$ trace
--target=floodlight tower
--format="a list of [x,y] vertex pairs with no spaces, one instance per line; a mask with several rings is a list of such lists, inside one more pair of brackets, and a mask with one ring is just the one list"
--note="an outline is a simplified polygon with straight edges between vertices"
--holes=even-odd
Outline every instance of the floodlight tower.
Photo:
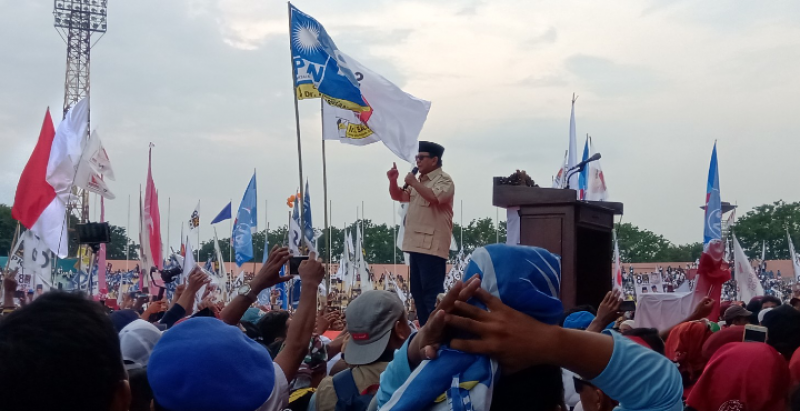
[[[54,26],[65,41],[67,46],[67,51],[63,114],[65,116],[70,107],[78,101],[90,96],[90,51],[92,46],[91,37],[93,33],[101,33],[101,38],[107,29],[107,0],[54,0]],[[81,222],[87,222],[89,218],[89,209],[88,192],[84,190],[81,194]]]

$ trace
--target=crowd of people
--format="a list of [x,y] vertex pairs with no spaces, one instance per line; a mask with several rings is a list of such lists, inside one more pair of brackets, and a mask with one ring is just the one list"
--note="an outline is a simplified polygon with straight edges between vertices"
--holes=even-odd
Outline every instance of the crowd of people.
[[[289,250],[274,248],[261,270],[228,303],[197,295],[211,280],[202,270],[195,268],[169,301],[130,301],[115,311],[81,294],[54,290],[27,301],[15,299],[15,276],[4,276],[3,316],[0,320],[0,381],[2,410],[269,410],[320,411],[373,410],[654,410],[800,410],[800,352],[800,299],[787,305],[773,296],[761,296],[749,302],[722,302],[720,318],[708,318],[714,303],[706,296],[686,319],[668,330],[637,328],[635,313],[626,315],[619,309],[624,294],[610,291],[598,307],[578,306],[565,311],[559,297],[560,271],[557,257],[542,249],[521,246],[493,245],[476,250],[461,279],[439,298],[430,316],[415,323],[395,291],[365,290],[340,312],[318,296],[325,268],[313,258],[300,264],[301,293],[296,310],[284,311],[257,304],[257,294],[288,279],[279,272],[289,258]],[[748,337],[751,328],[766,335],[762,341]]]
[[[622,267],[622,281],[623,299],[636,300],[641,293],[666,292],[676,292],[687,280],[687,273],[698,268],[696,264],[688,264],[684,267],[660,267],[648,272],[634,272],[634,266]],[[766,262],[753,268],[764,291],[764,295],[778,298],[785,302],[793,298],[800,298],[800,284],[790,276],[783,275],[780,270],[768,270]],[[732,279],[722,284],[722,293],[721,300],[730,301],[738,299],[739,295],[739,286],[734,278],[735,268],[732,264],[731,269]]]

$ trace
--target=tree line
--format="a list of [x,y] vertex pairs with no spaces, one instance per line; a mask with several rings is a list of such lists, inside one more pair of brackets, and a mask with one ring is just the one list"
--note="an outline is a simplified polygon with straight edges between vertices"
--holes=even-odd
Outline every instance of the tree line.
[[[772,203],[757,206],[739,218],[731,231],[735,234],[750,259],[761,259],[762,244],[766,244],[766,260],[790,259],[786,234],[788,230],[794,244],[800,244],[800,202],[788,203],[780,200]],[[702,243],[674,244],[661,235],[626,222],[616,226],[621,258],[624,263],[696,261],[702,252]],[[317,243],[321,258],[328,259],[328,236],[331,236],[332,262],[338,261],[342,253],[346,230],[351,234],[355,243],[357,224],[363,225],[366,260],[372,263],[387,264],[404,262],[402,252],[395,252],[394,241],[399,225],[377,224],[370,220],[363,220],[343,228],[335,227],[322,231]],[[464,253],[470,253],[476,248],[499,241],[503,243],[506,239],[506,222],[500,222],[498,230],[493,219],[486,217],[472,220],[462,228],[457,222],[453,226],[453,234],[459,249],[463,243]],[[111,243],[107,244],[107,259],[117,260],[126,259],[126,245],[130,244],[129,259],[138,259],[139,244],[129,238],[124,227],[111,225]],[[254,261],[261,261],[265,243],[271,246],[288,244],[288,229],[285,225],[268,231],[264,230],[253,234]],[[11,207],[0,203],[0,255],[8,256],[17,223],[11,216]],[[200,259],[204,261],[214,254],[213,241],[204,241],[200,247]],[[220,248],[224,259],[229,262],[230,250],[230,237],[220,238]],[[77,251],[77,240],[70,238],[70,255],[74,256]],[[71,216],[70,226],[74,226],[78,221]],[[451,252],[452,258],[457,252]]]

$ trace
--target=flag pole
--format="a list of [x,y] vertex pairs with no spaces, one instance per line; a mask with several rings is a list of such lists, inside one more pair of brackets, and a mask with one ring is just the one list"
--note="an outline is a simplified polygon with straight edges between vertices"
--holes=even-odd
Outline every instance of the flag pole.
[[[327,179],[326,145],[323,132],[321,141],[322,145],[322,156],[323,178],[324,213],[324,229],[329,229],[328,225],[329,223],[329,206],[328,202]],[[328,284],[330,285],[330,263],[331,259],[330,246],[330,229],[328,236],[329,243],[328,247],[329,251],[329,257],[326,263],[326,279]],[[324,131],[324,118],[322,115],[324,101],[320,98],[320,105],[322,126]]]
[[[332,281],[330,273],[330,265],[332,261],[332,227],[328,225],[328,221],[326,221],[326,225],[328,229],[328,249],[329,253],[328,258],[328,265],[326,268],[327,272],[327,276],[328,286],[327,293],[330,294],[332,286]],[[331,214],[330,217],[332,221],[332,201],[331,201],[328,208],[328,212]],[[327,294],[325,299],[327,304]],[[327,218],[327,212],[326,215]]]
[[[304,199],[303,174],[303,168],[301,144],[301,139],[299,119],[299,111],[297,90],[296,87],[297,71],[293,61],[291,58],[291,52],[292,46],[291,42],[292,20],[291,2],[287,2],[288,19],[289,27],[290,62],[292,69],[292,93],[294,97],[294,104],[298,158],[300,189],[299,187],[300,197]],[[302,207],[299,211],[300,219],[300,227],[304,227],[304,217]]]
[[199,216],[200,200],[198,200],[198,216],[197,237],[197,247],[196,256],[197,254],[196,260],[199,264],[200,259],[199,256],[199,252],[201,247],[200,240],[200,231]]
[[396,214],[396,202],[392,201],[393,210],[392,213],[393,245],[394,243],[393,252],[393,267],[395,276],[397,272],[397,237]]
[[[229,262],[233,261],[232,253],[233,251],[233,247],[231,243],[232,239],[232,229],[233,215],[229,220],[229,232],[231,237],[229,239],[229,250]],[[232,203],[232,199],[230,199],[231,205]]]
[[495,222],[496,230],[496,243],[499,243],[499,209],[500,208],[496,207],[496,218]]
[[130,250],[130,229],[129,231],[130,223],[130,195],[129,193],[128,200],[127,218],[126,229],[126,272],[130,271],[129,270]]
[[170,247],[170,227],[171,207],[171,197],[168,197],[168,221],[167,228],[168,226],[167,239],[168,237],[167,246],[167,250],[169,253]]
[[460,219],[460,248],[462,252],[463,250],[463,231],[464,233],[463,226],[463,199],[461,200],[460,209],[461,207],[460,214],[461,214]]

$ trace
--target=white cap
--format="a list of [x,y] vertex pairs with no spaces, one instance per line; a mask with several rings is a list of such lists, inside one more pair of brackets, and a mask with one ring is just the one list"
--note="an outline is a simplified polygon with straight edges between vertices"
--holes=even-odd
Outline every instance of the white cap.
[[760,325],[763,321],[765,314],[770,311],[773,310],[773,307],[768,307],[770,308],[766,308],[759,311],[758,316],[758,321]]
[[161,331],[151,323],[141,319],[137,319],[126,326],[119,333],[121,351],[126,370],[145,368],[154,347],[161,337]]

